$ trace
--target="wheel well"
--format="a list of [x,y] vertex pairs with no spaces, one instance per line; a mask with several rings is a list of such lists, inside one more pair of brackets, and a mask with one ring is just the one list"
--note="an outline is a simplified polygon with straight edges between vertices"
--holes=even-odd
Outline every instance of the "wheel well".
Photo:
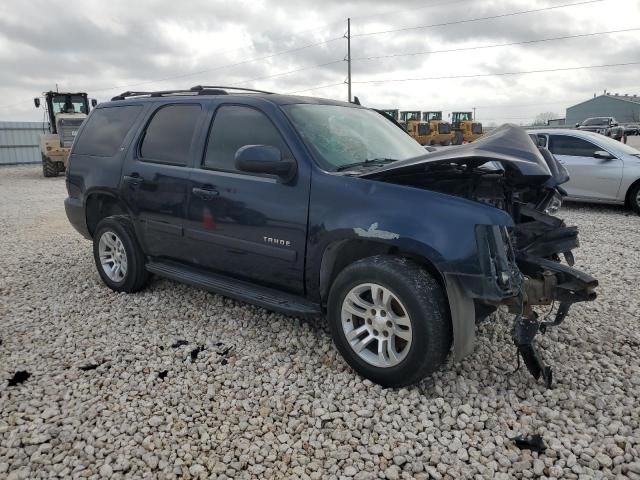
[[625,205],[626,207],[630,207],[630,199],[631,193],[634,188],[640,184],[640,179],[638,179],[630,185],[626,193],[625,198]]
[[122,214],[126,214],[127,210],[121,202],[113,196],[106,194],[94,194],[87,199],[86,208],[86,218],[88,231],[92,236],[99,222],[104,218],[113,215]]
[[344,268],[358,260],[377,255],[395,255],[408,258],[419,264],[433,275],[443,288],[445,288],[443,277],[436,267],[427,259],[421,256],[402,251],[396,247],[383,243],[369,240],[351,239],[336,242],[328,246],[323,255],[320,270],[320,294],[322,303],[325,304],[329,293],[330,288],[335,279]]

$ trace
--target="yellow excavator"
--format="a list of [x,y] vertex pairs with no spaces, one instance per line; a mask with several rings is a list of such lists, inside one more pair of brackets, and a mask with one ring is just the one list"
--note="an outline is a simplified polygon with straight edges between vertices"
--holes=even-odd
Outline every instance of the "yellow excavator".
[[453,132],[453,144],[458,145],[472,142],[483,135],[483,124],[474,120],[472,112],[452,112],[451,120],[451,124]]

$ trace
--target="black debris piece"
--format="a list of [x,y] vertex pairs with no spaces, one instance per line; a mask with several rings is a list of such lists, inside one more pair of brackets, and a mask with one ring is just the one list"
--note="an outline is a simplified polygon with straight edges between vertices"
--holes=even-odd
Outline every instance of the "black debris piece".
[[226,365],[228,364],[228,360],[225,358],[223,358],[220,363],[222,365]]
[[546,446],[541,436],[537,434],[528,437],[524,436],[518,436],[513,439],[516,446],[522,450],[524,449],[539,453],[543,453],[546,449]]
[[168,373],[168,370],[165,370],[158,373],[158,378],[162,380],[163,380],[167,377]]
[[199,353],[203,351],[206,348],[203,346],[198,346],[190,352],[191,360],[194,363],[197,358]]
[[162,352],[164,350],[164,346],[159,346],[159,348]]
[[88,371],[97,369],[101,364],[102,363],[97,363],[99,364],[88,364],[83,366],[77,367],[81,370],[84,371]]
[[171,348],[178,348],[189,344],[189,342],[185,340],[178,340],[173,344],[172,343]]
[[223,342],[217,342],[216,345],[217,346],[219,347],[224,345]]
[[233,348],[233,346],[230,346],[220,352],[218,352],[218,355],[221,356],[226,356]]
[[16,371],[13,376],[13,377],[8,380],[8,386],[16,386],[23,383],[24,382],[31,376],[31,373],[27,371]]

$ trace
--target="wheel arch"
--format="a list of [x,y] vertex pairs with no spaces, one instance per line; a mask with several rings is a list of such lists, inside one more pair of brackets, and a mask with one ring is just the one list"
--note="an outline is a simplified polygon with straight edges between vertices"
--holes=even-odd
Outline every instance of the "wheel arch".
[[422,254],[407,250],[395,245],[385,242],[367,239],[351,238],[334,241],[325,248],[322,256],[319,273],[319,287],[321,303],[325,306],[329,291],[335,279],[344,268],[356,261],[369,257],[379,255],[393,255],[407,258],[419,264],[435,277],[444,290],[446,288],[444,276],[431,259]]
[[626,193],[625,194],[625,205],[628,209],[631,205],[631,194],[635,187],[636,188],[639,184],[640,186],[640,178],[638,178],[632,183],[630,185],[627,189]]
[[125,204],[112,193],[103,191],[93,191],[87,197],[85,203],[85,213],[87,229],[92,238],[99,222],[104,218],[113,215],[128,215],[129,212]]

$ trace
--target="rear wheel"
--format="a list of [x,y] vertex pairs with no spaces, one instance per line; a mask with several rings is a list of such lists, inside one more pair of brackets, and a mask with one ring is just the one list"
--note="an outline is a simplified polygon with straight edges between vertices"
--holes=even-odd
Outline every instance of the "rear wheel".
[[93,239],[93,250],[95,263],[101,278],[106,285],[114,291],[132,293],[140,290],[147,284],[149,276],[145,264],[145,256],[137,241],[133,228],[127,216],[120,215],[103,218],[98,224]]
[[403,258],[387,256],[375,256],[358,261],[347,267],[338,275],[331,289],[328,304],[328,320],[334,342],[344,359],[357,373],[385,387],[396,387],[414,384],[435,371],[445,360],[451,345],[452,329],[443,289],[429,273],[417,264]]
[[448,146],[452,143],[451,142],[450,140],[448,140],[441,142],[441,145],[444,146]]
[[57,163],[50,160],[42,154],[42,164],[43,174],[45,178],[54,177],[58,176],[59,169]]
[[639,214],[640,214],[640,181],[635,183],[631,188],[629,192],[629,204],[632,210]]

